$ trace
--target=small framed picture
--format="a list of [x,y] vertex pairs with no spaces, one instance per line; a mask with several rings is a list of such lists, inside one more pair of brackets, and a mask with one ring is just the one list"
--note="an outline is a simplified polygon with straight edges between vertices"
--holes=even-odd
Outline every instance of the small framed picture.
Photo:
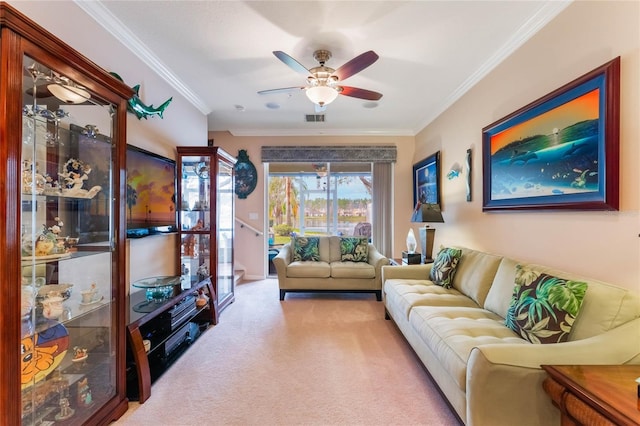
[[421,161],[413,165],[413,204],[412,208],[416,207],[418,203],[423,204],[440,204],[440,152],[438,151]]

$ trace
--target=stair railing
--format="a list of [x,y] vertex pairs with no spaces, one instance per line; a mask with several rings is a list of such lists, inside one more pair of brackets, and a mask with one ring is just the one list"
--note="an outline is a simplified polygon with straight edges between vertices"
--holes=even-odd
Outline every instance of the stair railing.
[[236,217],[235,220],[240,226],[240,228],[246,228],[254,232],[256,236],[256,237],[264,235],[264,233],[246,222]]

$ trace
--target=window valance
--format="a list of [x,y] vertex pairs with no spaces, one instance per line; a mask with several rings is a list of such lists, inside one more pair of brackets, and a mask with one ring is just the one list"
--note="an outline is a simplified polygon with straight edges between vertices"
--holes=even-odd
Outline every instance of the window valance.
[[261,152],[261,161],[265,163],[288,162],[361,162],[384,163],[391,163],[396,162],[397,154],[397,150],[395,146],[391,145],[367,145],[365,146],[303,146],[263,146]]

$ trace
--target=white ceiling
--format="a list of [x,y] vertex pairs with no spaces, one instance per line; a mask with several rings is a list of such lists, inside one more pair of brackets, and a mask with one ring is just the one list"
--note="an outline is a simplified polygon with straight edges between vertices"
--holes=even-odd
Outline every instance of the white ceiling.
[[[235,135],[414,135],[454,102],[492,69],[568,5],[566,1],[206,1],[76,1],[80,6],[120,40],[208,117],[209,131],[229,131]],[[305,78],[288,67],[271,53],[277,50],[285,51],[308,69],[317,65],[312,53],[319,48],[330,50],[333,56],[326,64],[335,69],[365,51],[373,50],[381,57],[374,64],[346,80],[344,84],[383,93],[379,102],[373,102],[342,96],[327,107],[325,123],[305,123],[304,114],[315,114],[314,107],[302,92],[259,95],[260,90],[305,85]],[[277,104],[277,109],[267,108],[268,103]]]

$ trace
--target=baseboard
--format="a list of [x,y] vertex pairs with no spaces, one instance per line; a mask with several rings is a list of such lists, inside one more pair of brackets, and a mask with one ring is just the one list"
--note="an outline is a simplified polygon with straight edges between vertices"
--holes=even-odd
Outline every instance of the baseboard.
[[[243,278],[243,280],[251,281],[262,280],[269,278],[271,278],[263,275],[249,275],[245,274]],[[274,276],[273,278],[275,278]]]

